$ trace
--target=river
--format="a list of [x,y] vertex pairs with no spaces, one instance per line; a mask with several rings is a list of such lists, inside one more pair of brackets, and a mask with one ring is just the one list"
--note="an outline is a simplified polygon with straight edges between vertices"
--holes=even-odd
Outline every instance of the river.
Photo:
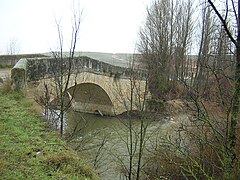
[[[158,137],[164,133],[172,131],[173,127],[177,127],[177,122],[187,119],[187,116],[183,115],[174,118],[172,117],[162,117],[157,120],[142,119],[138,118],[128,118],[125,116],[112,117],[81,113],[72,111],[69,111],[66,116],[65,136],[68,142],[78,151],[86,157],[95,168],[101,179],[108,180],[117,180],[126,179],[125,173],[129,166],[130,136],[130,130],[129,126],[132,121],[132,149],[135,150],[133,162],[136,164],[136,157],[138,154],[140,138],[140,127],[142,121],[145,128],[146,126],[146,134],[144,139],[145,147],[151,148]],[[135,170],[137,165],[132,165]],[[146,150],[143,156],[147,154]]]

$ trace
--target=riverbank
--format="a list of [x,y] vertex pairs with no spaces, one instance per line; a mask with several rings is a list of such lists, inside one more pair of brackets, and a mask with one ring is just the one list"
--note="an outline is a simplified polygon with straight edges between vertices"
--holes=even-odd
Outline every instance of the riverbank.
[[22,94],[14,92],[6,94],[0,94],[0,169],[0,177],[4,179],[98,179],[91,167],[81,159],[78,154],[66,145],[63,140],[61,140],[57,132],[48,127],[47,123],[40,119],[34,110],[31,102],[24,98]]

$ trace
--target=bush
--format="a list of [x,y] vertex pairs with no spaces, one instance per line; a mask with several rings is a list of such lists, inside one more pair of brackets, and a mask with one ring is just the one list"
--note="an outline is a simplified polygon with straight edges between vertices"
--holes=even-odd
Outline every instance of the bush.
[[153,154],[148,156],[146,160],[147,163],[146,164],[144,167],[144,172],[146,172],[146,176],[150,179],[185,179],[183,176],[181,172],[182,171],[180,166],[177,166],[177,164],[181,164],[184,163],[184,159],[177,157],[175,153],[164,148],[160,148]]
[[[223,168],[224,170],[224,148],[223,146],[225,142],[224,136],[220,135],[224,133],[225,122],[221,119],[211,119],[205,119],[201,121],[195,119],[191,119],[191,121],[185,124],[181,123],[179,127],[177,125],[173,134],[172,135],[168,134],[166,137],[162,135],[153,154],[148,157],[145,171],[150,179],[153,179],[159,177],[169,179],[222,179],[224,176]],[[216,131],[220,134],[215,134],[215,130]],[[237,149],[240,149],[238,146]],[[174,135],[175,133],[178,135]]]

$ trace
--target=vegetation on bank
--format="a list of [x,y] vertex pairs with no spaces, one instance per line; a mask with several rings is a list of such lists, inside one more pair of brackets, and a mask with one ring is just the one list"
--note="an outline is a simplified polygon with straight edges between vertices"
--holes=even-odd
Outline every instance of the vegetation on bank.
[[66,144],[60,139],[59,135],[50,128],[47,123],[40,119],[35,111],[34,111],[32,102],[31,102],[24,97],[22,93],[12,92],[8,94],[1,92],[0,95],[0,151],[0,177],[4,179],[79,179],[98,179],[93,170],[93,169],[84,162],[75,151],[66,146]]

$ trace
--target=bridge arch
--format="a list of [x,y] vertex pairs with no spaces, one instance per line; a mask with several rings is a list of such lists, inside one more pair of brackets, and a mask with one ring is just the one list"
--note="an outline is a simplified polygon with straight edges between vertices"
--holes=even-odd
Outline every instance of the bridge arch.
[[[144,97],[146,89],[146,82],[144,78],[141,74],[142,70],[136,71],[137,79],[134,90],[131,86],[131,81],[129,80],[132,70],[127,68],[115,66],[86,57],[74,59],[73,64],[75,65],[71,72],[70,76],[64,73],[62,77],[64,81],[68,78],[69,82],[67,84],[69,88],[66,99],[66,105],[71,104],[75,110],[92,113],[97,110],[102,112],[102,114],[111,115],[117,115],[122,113],[131,109],[136,110],[141,109],[144,105]],[[46,91],[45,86],[46,84],[50,93],[50,104],[54,106],[58,106],[59,102],[57,89],[52,65],[55,60],[54,58],[44,58],[32,59],[28,58],[19,60],[18,62],[11,71],[11,78],[16,89],[29,88],[34,88],[35,92],[35,95],[44,97]],[[79,86],[73,101],[69,101],[68,97],[74,89],[75,83]],[[87,93],[93,95],[93,97],[79,95],[84,94],[84,92],[89,92]],[[87,63],[86,67],[81,65]],[[81,91],[86,88],[88,90]]]
[[87,82],[83,82],[69,88],[68,91],[71,97],[72,96],[73,96],[73,100],[72,105],[74,109],[74,110],[84,112],[90,113],[95,112],[101,113],[107,115],[114,115],[114,106],[112,101],[108,93],[99,85],[95,83]]

